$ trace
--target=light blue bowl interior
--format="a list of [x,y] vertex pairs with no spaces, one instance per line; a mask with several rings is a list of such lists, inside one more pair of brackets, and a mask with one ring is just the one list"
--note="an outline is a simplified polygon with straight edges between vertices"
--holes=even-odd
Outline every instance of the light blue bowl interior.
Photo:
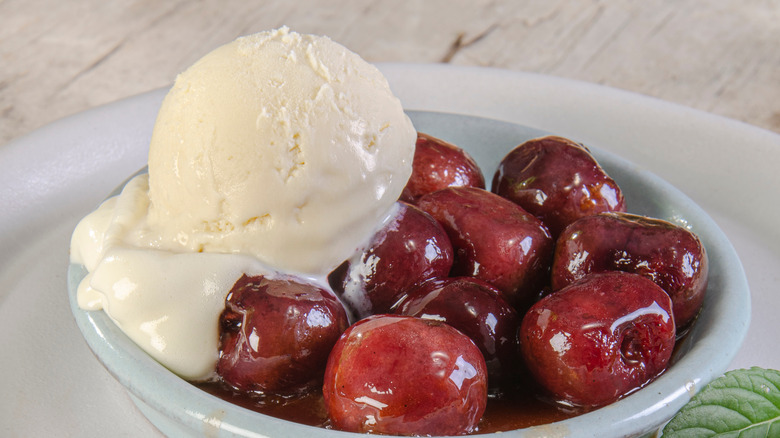
[[[702,387],[725,371],[736,353],[748,329],[750,314],[750,301],[748,285],[742,266],[730,242],[710,217],[683,193],[649,172],[594,145],[588,145],[608,174],[615,179],[623,191],[630,212],[663,219],[686,226],[700,237],[708,252],[710,269],[708,291],[701,314],[674,358],[674,364],[651,384],[620,401],[595,411],[567,420],[542,426],[501,433],[501,438],[560,437],[612,437],[639,436],[656,431]],[[93,352],[115,378],[126,387],[134,402],[156,427],[168,436],[271,437],[300,437],[319,438],[363,436],[303,425],[267,416],[239,407],[200,390],[181,379],[156,362],[132,342],[102,311],[92,312],[81,310],[76,303],[76,288],[86,272],[81,265],[70,265],[68,272],[68,289],[72,311],[79,327]],[[548,134],[541,131],[516,124],[463,115],[408,111],[417,130],[449,141],[466,149],[480,165],[489,184],[498,163],[512,148],[529,139]]]

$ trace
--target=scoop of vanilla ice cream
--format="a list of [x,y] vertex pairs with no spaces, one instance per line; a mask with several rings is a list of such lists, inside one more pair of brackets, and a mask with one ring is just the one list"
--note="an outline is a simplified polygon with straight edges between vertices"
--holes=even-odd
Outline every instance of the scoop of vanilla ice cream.
[[325,275],[348,257],[393,213],[393,207],[411,172],[416,132],[379,71],[356,55],[326,38],[296,34],[284,28],[238,39],[210,53],[180,75],[161,106],[150,146],[148,174],[141,173],[128,180],[120,193],[105,202],[77,225],[71,240],[71,267],[84,275],[77,288],[77,302],[82,309],[102,310],[138,345],[170,370],[191,381],[211,378],[219,355],[219,318],[232,285],[243,275],[283,276],[293,274],[324,285]]
[[155,230],[160,249],[191,252],[236,253],[250,255],[278,270],[318,275],[325,274],[351,255],[361,245],[389,212],[410,176],[416,132],[383,75],[359,56],[325,37],[298,34],[285,28],[240,38],[211,52],[180,75],[161,106],[154,129],[149,152],[149,228]]

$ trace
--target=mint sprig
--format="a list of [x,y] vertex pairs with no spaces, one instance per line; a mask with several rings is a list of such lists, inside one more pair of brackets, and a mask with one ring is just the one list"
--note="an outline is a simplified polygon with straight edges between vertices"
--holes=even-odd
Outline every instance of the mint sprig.
[[780,371],[755,367],[748,369],[741,369],[728,372],[708,385],[677,413],[663,429],[662,438],[718,437],[780,437]]

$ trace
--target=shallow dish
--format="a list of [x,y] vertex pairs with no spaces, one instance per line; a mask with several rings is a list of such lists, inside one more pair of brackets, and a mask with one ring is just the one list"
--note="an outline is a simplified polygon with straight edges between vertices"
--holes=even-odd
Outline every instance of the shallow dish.
[[[688,227],[700,237],[708,251],[710,266],[709,287],[702,314],[677,352],[672,366],[654,382],[622,400],[604,408],[567,420],[542,426],[502,433],[502,437],[516,438],[538,436],[582,437],[637,436],[654,432],[704,385],[725,371],[738,349],[747,331],[750,314],[750,299],[745,274],[732,245],[708,215],[677,189],[636,165],[589,145],[602,165],[621,187],[631,212],[665,219]],[[103,312],[87,312],[78,308],[75,294],[77,285],[86,272],[82,266],[70,265],[68,273],[69,298],[74,317],[87,342],[97,357],[115,378],[126,387],[134,402],[156,427],[169,436],[282,437],[308,436],[312,438],[338,437],[352,434],[306,426],[255,413],[222,400],[196,388],[159,365],[124,335]],[[500,159],[513,147],[525,140],[547,134],[541,131],[519,125],[476,117],[439,113],[409,111],[417,129],[457,144],[473,155],[489,180]]]

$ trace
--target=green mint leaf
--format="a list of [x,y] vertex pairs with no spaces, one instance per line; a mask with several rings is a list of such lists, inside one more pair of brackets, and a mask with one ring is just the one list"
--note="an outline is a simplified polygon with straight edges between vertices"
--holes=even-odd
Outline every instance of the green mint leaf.
[[734,370],[715,380],[708,385],[677,413],[663,429],[662,438],[722,437],[763,437],[780,437],[780,371],[754,367],[750,369]]

